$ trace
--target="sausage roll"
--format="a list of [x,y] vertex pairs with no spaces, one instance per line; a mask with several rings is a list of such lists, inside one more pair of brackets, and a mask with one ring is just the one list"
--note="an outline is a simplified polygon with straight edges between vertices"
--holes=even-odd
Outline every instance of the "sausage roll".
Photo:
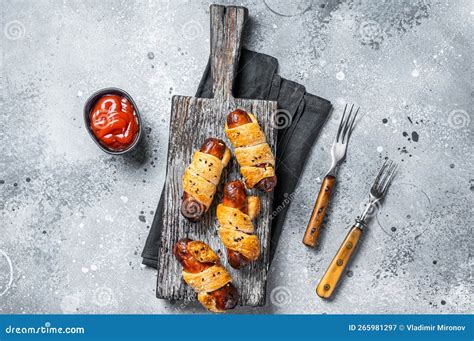
[[231,277],[227,271],[220,263],[219,257],[216,254],[208,245],[200,241],[195,241],[185,238],[180,240],[174,245],[173,252],[176,258],[183,267],[182,273],[184,281],[196,291],[198,300],[204,307],[213,312],[223,312],[226,310],[232,309],[237,305],[239,297],[237,290],[233,285]]
[[227,249],[227,253],[229,264],[236,269],[240,268],[249,262],[254,261],[259,257],[260,251],[260,243],[258,237],[254,234],[254,227],[252,221],[260,212],[260,201],[258,197],[252,196],[247,197],[244,184],[240,181],[233,181],[228,183],[224,187],[223,202],[217,206],[217,218],[220,224],[219,235],[224,245]]
[[204,214],[208,210],[212,203],[217,186],[219,183],[222,171],[227,165],[231,156],[230,151],[222,140],[215,138],[209,138],[205,140],[200,149],[193,154],[192,161],[185,171],[182,179],[184,192],[182,199],[181,212],[184,217],[193,222],[200,220]]
[[251,188],[255,187],[265,192],[271,192],[276,185],[277,181],[275,173],[275,159],[270,147],[266,141],[266,137],[254,115],[239,109],[228,114],[225,126],[225,132],[228,138],[234,146],[236,158],[240,166],[241,173],[245,179],[247,187]]

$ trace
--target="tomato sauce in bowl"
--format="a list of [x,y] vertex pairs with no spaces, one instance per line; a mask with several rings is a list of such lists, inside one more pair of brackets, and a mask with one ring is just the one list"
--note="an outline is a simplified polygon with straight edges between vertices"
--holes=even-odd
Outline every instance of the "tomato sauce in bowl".
[[90,97],[85,106],[84,113],[85,122],[88,130],[91,136],[101,149],[108,153],[115,154],[121,154],[130,151],[137,144],[141,134],[141,126],[139,114],[135,104],[129,95],[122,90],[114,88],[109,88],[98,91]]

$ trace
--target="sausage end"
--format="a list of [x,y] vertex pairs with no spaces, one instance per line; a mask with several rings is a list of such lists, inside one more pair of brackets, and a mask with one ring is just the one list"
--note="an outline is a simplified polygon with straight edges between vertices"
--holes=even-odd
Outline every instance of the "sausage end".
[[227,119],[227,127],[231,129],[252,122],[250,117],[247,112],[241,109],[237,109],[228,114]]
[[181,214],[187,219],[192,222],[196,222],[200,220],[204,215],[206,211],[206,206],[199,202],[194,198],[188,194],[189,193],[184,192],[181,207]]
[[262,191],[267,193],[272,191],[277,184],[277,177],[275,176],[270,176],[272,177],[268,177],[261,180],[255,185],[256,188]]

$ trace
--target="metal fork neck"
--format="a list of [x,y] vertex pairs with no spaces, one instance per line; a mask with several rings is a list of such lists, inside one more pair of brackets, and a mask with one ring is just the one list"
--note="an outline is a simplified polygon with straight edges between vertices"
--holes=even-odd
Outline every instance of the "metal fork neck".
[[330,176],[335,177],[336,173],[337,163],[333,161],[329,170],[326,174],[326,176]]
[[334,166],[333,168],[332,168],[326,173],[326,177],[330,176],[335,177],[336,174],[336,170]]
[[378,201],[369,200],[369,202],[360,216],[360,218],[356,219],[356,226],[362,229],[367,227],[368,222],[370,215],[369,217],[369,213],[375,206],[376,208],[376,202]]
[[355,226],[362,230],[365,230],[363,229],[367,228],[367,224],[364,220],[358,219],[356,219],[356,221]]
[[364,222],[366,222],[368,217],[368,214],[373,205],[371,202],[365,207],[365,208],[363,212],[360,217],[360,220]]

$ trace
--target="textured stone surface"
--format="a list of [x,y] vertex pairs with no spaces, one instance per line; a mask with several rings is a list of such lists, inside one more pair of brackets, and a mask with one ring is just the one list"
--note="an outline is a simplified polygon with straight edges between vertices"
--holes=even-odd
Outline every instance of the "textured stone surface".
[[[330,1],[293,1],[239,1],[249,8],[252,19],[244,45],[279,58],[281,75],[305,84],[308,90],[331,100],[336,107],[315,146],[295,194],[276,257],[269,274],[267,305],[259,309],[239,308],[238,313],[470,313],[472,269],[472,215],[474,180],[472,176],[472,54],[471,43],[473,13],[468,1]],[[193,95],[207,60],[209,37],[208,1],[161,1],[140,2],[118,1],[81,1],[65,4],[58,1],[2,1],[1,147],[0,170],[0,313],[153,313],[202,312],[201,308],[191,302],[173,304],[155,299],[155,270],[141,267],[140,253],[164,182],[171,94]],[[88,95],[103,86],[119,86],[129,91],[139,105],[146,127],[144,151],[128,157],[107,156],[88,137],[82,122],[82,107]],[[315,295],[315,287],[364,201],[372,180],[385,155],[400,161],[401,169],[383,207],[368,230],[334,300],[324,302]],[[322,178],[330,161],[329,149],[345,102],[359,103],[363,114],[353,136],[346,161],[339,170],[339,180],[319,247],[310,251],[300,243]]]

